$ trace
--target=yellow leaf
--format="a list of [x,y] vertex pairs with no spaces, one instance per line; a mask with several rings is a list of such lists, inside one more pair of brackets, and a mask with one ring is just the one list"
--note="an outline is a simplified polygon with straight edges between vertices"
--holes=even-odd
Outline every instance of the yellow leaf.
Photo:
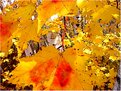
[[21,52],[22,54],[23,50],[27,49],[28,42],[31,40],[37,41],[38,43],[39,39],[37,32],[37,22],[38,24],[37,20],[31,21],[32,20],[28,20],[28,22],[27,20],[25,25],[21,24],[23,25],[19,24],[20,27],[17,28],[16,32],[13,33],[13,38],[18,38],[18,41],[16,43],[17,49],[18,49],[20,53],[19,53],[21,57]]
[[[100,1],[102,0],[97,0],[99,1],[95,0],[91,1],[93,0],[77,0],[77,5],[80,9],[82,12],[82,14],[87,15],[89,15],[89,16],[93,13],[97,11],[101,8],[106,4],[107,4],[106,0]],[[90,14],[88,14],[88,13],[89,13]]]
[[71,45],[71,43],[69,39],[64,39],[64,45],[69,46]]
[[[114,7],[109,5],[105,5],[104,7],[99,10],[97,10],[99,11],[92,14],[94,22],[95,21],[99,21],[97,20],[101,19],[101,21],[107,23],[111,20],[113,16],[111,15],[119,15],[119,10],[118,9]],[[118,19],[117,21],[119,21]],[[109,13],[109,11],[110,11],[110,12]],[[114,16],[114,18],[115,18],[115,17]]]
[[[28,4],[24,6],[21,6],[17,8],[13,9],[9,9],[11,10],[7,12],[4,17],[4,21],[9,21],[7,22],[13,21],[13,22],[17,21],[22,22],[26,22],[26,20],[30,20],[34,12],[35,8],[35,4],[31,3]],[[23,11],[24,11],[24,12],[23,13]]]
[[[58,0],[60,1],[56,0],[58,1],[48,0],[43,0],[41,5],[37,8],[38,16],[38,33],[39,33],[41,28],[46,21],[52,16],[56,14],[61,13],[60,15],[64,15],[71,11],[71,10],[73,6],[73,5],[77,5],[75,4],[75,0],[69,0],[65,1],[61,0],[63,1]],[[50,13],[47,13],[48,12]]]
[[9,82],[14,83],[12,84],[17,84],[19,86],[25,86],[31,84],[31,79],[30,78],[29,71],[33,69],[32,68],[36,65],[36,62],[34,61],[29,61],[27,62],[21,61],[18,65],[16,69],[10,73],[13,75],[9,80]]

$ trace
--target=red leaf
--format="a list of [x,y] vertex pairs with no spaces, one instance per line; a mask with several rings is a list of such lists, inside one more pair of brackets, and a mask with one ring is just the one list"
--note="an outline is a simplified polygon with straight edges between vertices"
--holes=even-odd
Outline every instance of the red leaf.
[[60,85],[61,87],[65,87],[69,82],[70,76],[72,72],[72,69],[68,63],[64,60],[64,61],[61,62],[58,67],[56,73],[56,78],[58,78],[54,80],[54,84],[56,85]]

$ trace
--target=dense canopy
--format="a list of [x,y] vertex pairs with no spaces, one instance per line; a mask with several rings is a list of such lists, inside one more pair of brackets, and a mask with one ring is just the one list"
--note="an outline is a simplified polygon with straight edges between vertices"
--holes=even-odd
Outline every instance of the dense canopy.
[[8,1],[5,7],[3,0],[2,0],[0,4],[1,4],[0,18],[0,62],[2,70],[1,77],[1,89],[6,90],[14,89],[19,90],[28,89],[37,90],[105,90],[109,90],[113,89],[114,83],[117,75],[117,71],[119,67],[120,55],[120,35],[121,37],[120,28],[120,7],[118,0],[13,0],[13,2],[8,0]]

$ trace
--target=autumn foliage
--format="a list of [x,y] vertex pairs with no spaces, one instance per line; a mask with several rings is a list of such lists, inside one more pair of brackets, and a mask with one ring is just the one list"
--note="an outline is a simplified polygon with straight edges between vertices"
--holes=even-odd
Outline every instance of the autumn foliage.
[[[2,85],[1,89],[14,89],[12,88],[6,88],[4,83],[9,84],[14,84],[16,89],[23,89],[27,86],[32,85],[32,90],[97,90],[104,90],[113,89],[114,84],[119,64],[120,56],[120,35],[121,37],[120,28],[119,13],[120,9],[118,0],[40,0],[15,0],[13,3],[9,4],[1,10],[0,15],[0,60],[1,66],[3,70],[1,74],[3,78],[1,83]],[[29,49],[33,50],[31,54],[26,54],[31,50]],[[10,61],[13,64],[10,68]],[[5,68],[5,64],[8,64]],[[9,70],[12,66],[12,70]],[[27,49],[29,51],[26,53]],[[7,68],[9,64],[9,69]]]

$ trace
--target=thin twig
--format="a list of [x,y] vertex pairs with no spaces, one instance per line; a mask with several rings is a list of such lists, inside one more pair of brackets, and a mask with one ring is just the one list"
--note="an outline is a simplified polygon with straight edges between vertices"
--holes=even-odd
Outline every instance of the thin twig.
[[66,21],[65,16],[63,17],[64,23],[64,30],[62,32],[62,47],[64,51],[64,41],[66,29]]

